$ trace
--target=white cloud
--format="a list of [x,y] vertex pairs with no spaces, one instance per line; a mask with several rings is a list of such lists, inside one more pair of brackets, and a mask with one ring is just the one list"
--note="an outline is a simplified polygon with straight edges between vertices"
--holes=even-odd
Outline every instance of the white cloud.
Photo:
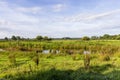
[[55,12],[59,12],[65,9],[66,7],[66,5],[64,4],[55,4],[57,5],[53,5],[53,11]]
[[[105,33],[105,31],[110,32],[112,33],[116,31],[116,33],[120,31],[118,31],[120,28],[119,29],[120,22],[119,24],[120,17],[119,12],[120,14],[120,9],[115,10],[96,14],[96,12],[86,13],[88,12],[81,13],[77,15],[70,15],[64,16],[66,15],[59,15],[59,16],[52,14],[54,15],[50,14],[54,12],[44,13],[43,10],[43,7],[35,6],[37,7],[30,6],[32,7],[21,7],[17,5],[15,5],[11,7],[12,4],[9,5],[9,3],[0,1],[0,37],[10,36],[13,35],[17,35],[31,37],[38,35],[47,35],[53,37],[65,37],[63,36],[78,37],[84,35],[90,35],[99,33],[101,34],[102,32]],[[57,4],[53,6],[52,6],[52,10],[55,12],[59,12],[65,10],[67,6],[64,4]],[[40,13],[42,12],[43,13],[41,17]],[[45,10],[44,11],[49,10],[50,8]],[[112,28],[114,28],[114,31],[112,31]],[[49,7],[46,7],[47,8]],[[44,8],[45,9],[45,7]]]
[[0,1],[0,7],[4,7],[8,6],[7,3],[8,2]]
[[20,12],[24,12],[36,14],[41,12],[42,8],[40,7],[19,7],[15,9]]
[[116,10],[108,12],[98,14],[86,17],[85,20],[89,20],[96,19],[103,18],[107,16],[110,16],[117,13],[120,13],[120,9]]
[[98,19],[99,21],[99,19],[108,17],[115,16],[115,15],[120,13],[120,9],[115,10],[111,11],[95,14],[96,13],[84,13],[82,14],[81,12],[81,14],[70,17],[66,17],[63,19],[62,17],[62,21],[71,22],[79,22],[84,21],[85,22],[94,20]]
[[[29,36],[35,33],[36,27],[38,26],[38,22],[39,24],[41,19],[38,19],[40,18],[33,15],[29,15],[28,13],[23,13],[23,10],[30,12],[36,13],[40,10],[42,9],[38,7],[25,8],[22,10],[23,9],[19,10],[16,9],[21,7],[17,6],[14,6],[14,7],[10,5],[6,2],[0,1],[0,4],[3,4],[1,5],[0,6],[0,37],[3,37],[11,35],[16,35],[21,34],[19,35],[25,36],[29,35]],[[37,25],[35,25],[36,23]]]
[[6,25],[8,22],[4,20],[0,20],[0,25]]

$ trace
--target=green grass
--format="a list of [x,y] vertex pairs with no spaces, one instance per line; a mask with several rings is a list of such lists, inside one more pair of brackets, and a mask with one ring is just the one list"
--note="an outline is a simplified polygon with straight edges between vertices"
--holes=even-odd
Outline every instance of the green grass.
[[[0,76],[1,78],[5,78],[9,80],[37,80],[35,79],[42,80],[75,80],[97,80],[95,79],[104,80],[108,80],[106,79],[113,80],[119,80],[120,70],[120,65],[117,63],[120,63],[120,58],[113,56],[110,61],[100,61],[98,57],[91,60],[90,69],[90,71],[85,70],[84,65],[84,64],[83,60],[80,60],[74,61],[70,55],[65,56],[61,56],[55,55],[57,56],[52,56],[52,58],[48,58],[44,57],[44,56],[40,58],[40,62],[39,66],[36,66],[34,62],[28,58],[17,58],[17,64],[13,66],[13,65],[10,64],[8,59],[1,59],[0,64],[0,72],[1,72]],[[110,75],[114,75],[117,77],[112,76]]]
[[[92,41],[88,41],[68,40],[57,40],[55,41],[47,42],[29,41],[31,42],[24,41],[20,41],[19,44],[15,44],[19,42],[17,42],[11,41],[13,42],[0,42],[0,47],[6,51],[0,52],[0,79],[11,80],[119,80],[120,78],[120,53],[120,41],[113,40],[95,41],[97,40]],[[46,48],[44,49],[57,49],[55,50],[61,49],[61,47],[62,45],[64,49],[62,50],[74,50],[75,52],[82,49],[84,50],[84,46],[85,46],[91,50],[91,55],[90,53],[91,58],[90,65],[90,69],[88,70],[87,71],[84,67],[84,54],[80,53],[76,53],[69,55],[68,53],[52,54],[43,54],[39,53],[39,65],[37,66],[33,60],[33,58],[35,55],[36,53],[34,52],[42,47],[41,46]],[[8,55],[10,55],[11,54],[15,54],[16,64],[12,64],[9,60]],[[24,51],[19,50],[19,47],[28,48],[26,49],[30,48],[32,50]],[[105,56],[108,55],[110,59],[110,60],[103,59],[107,57]],[[9,50],[9,48],[12,48],[12,50]],[[105,54],[100,54],[103,53]],[[75,57],[76,59],[73,58]]]

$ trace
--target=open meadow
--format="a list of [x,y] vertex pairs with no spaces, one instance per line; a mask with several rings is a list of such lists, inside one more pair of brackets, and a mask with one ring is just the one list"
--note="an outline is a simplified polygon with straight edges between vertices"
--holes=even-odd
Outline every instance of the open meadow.
[[120,80],[120,0],[0,0],[0,80]]
[[0,80],[119,80],[120,78],[120,41],[118,40],[92,40],[88,41],[76,40],[54,40],[50,41],[0,41]]

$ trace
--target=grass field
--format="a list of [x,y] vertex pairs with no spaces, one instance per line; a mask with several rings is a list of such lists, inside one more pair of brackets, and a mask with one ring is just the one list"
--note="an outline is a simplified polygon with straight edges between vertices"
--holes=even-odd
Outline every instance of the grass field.
[[[0,50],[1,48],[0,55],[0,80],[120,80],[120,41],[118,40],[92,40],[88,41],[72,40],[55,40],[51,41],[41,41],[43,42],[35,41],[1,41],[0,44]],[[86,69],[84,63],[85,65],[85,56],[84,51],[88,51],[90,52],[89,57],[90,55],[90,65],[89,69]],[[43,53],[42,51],[44,50],[48,50],[51,52],[47,53]],[[37,61],[35,60],[39,60],[39,64],[37,66]],[[59,53],[56,52],[59,51]]]

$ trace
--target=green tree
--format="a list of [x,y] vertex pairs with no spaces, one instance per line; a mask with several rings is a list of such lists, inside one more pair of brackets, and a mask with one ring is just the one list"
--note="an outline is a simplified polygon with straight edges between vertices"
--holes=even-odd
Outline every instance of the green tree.
[[46,36],[45,35],[44,40],[48,40],[50,39]]
[[38,35],[36,38],[36,40],[42,40],[44,38],[42,36]]
[[96,36],[92,36],[91,39],[93,40],[97,40],[99,38]]
[[91,39],[87,36],[85,36],[81,39],[84,40],[89,40]]
[[18,40],[21,40],[21,37],[20,36],[16,36],[17,41]]
[[6,37],[3,39],[8,40],[10,40]]
[[10,38],[13,40],[17,40],[17,39],[14,35]]
[[110,37],[110,35],[108,34],[104,34],[103,37],[103,39],[109,39]]

